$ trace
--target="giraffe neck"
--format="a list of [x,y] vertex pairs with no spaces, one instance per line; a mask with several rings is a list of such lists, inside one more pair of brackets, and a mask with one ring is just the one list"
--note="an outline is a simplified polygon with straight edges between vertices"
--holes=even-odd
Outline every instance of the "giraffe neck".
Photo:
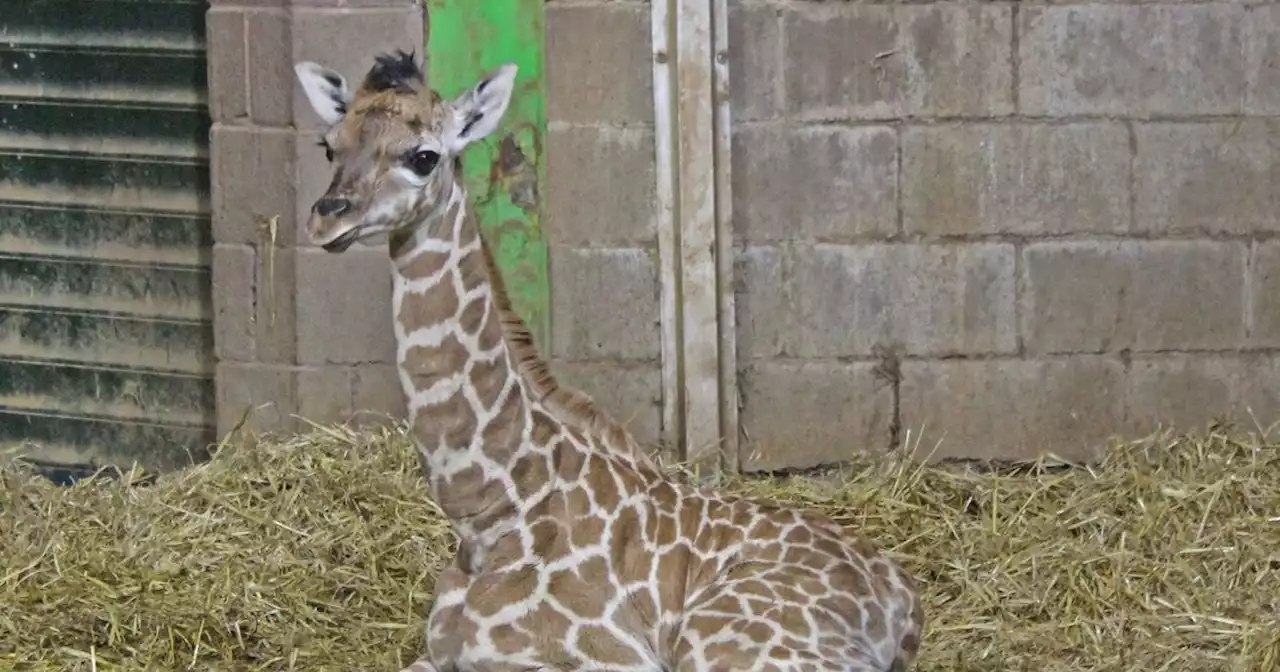
[[504,338],[496,288],[491,275],[492,263],[468,206],[466,192],[460,185],[454,185],[444,211],[406,232],[391,236],[390,248],[393,271],[393,304],[399,375],[406,398],[412,439],[420,454],[433,497],[463,535],[478,534],[518,515],[511,469],[528,441],[533,401]]

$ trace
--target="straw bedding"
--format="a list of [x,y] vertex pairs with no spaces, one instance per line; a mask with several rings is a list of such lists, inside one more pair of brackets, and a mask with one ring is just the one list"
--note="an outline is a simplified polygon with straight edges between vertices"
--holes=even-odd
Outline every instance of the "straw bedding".
[[[0,473],[0,665],[8,669],[395,670],[416,656],[433,576],[452,554],[451,535],[420,487],[417,460],[398,431],[326,429],[278,443],[225,448],[208,464],[146,484],[100,479],[62,490],[12,465]],[[929,621],[919,670],[1280,670],[1280,445],[1251,435],[1215,430],[1197,436],[1160,436],[1117,447],[1092,468],[1006,470],[993,473],[947,466],[922,467],[885,461],[851,468],[837,481],[745,479],[730,486],[750,495],[821,507],[897,555],[923,583]]]

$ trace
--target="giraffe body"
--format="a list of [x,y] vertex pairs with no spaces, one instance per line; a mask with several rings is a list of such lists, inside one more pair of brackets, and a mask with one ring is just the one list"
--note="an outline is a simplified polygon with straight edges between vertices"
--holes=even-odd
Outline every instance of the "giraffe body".
[[410,427],[433,497],[451,521],[459,540],[458,554],[438,579],[425,633],[425,654],[406,671],[603,670],[631,671],[802,670],[903,671],[915,658],[924,624],[921,603],[912,578],[864,539],[850,534],[822,514],[740,499],[674,480],[660,470],[622,426],[582,394],[558,384],[539,355],[525,326],[510,308],[502,281],[472,215],[458,175],[462,149],[496,129],[514,87],[515,66],[502,66],[453,101],[445,101],[428,88],[411,54],[381,55],[354,93],[339,74],[310,62],[294,67],[314,110],[330,125],[323,144],[335,167],[333,183],[314,206],[308,233],[327,250],[338,254],[359,239],[388,232],[399,374],[408,405]]

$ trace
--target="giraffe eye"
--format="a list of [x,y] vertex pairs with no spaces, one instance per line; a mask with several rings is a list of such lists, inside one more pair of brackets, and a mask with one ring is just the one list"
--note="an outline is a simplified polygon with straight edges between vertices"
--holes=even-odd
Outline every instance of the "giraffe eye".
[[425,177],[433,171],[439,161],[440,157],[438,153],[430,150],[419,150],[409,157],[407,164],[411,170],[421,177]]

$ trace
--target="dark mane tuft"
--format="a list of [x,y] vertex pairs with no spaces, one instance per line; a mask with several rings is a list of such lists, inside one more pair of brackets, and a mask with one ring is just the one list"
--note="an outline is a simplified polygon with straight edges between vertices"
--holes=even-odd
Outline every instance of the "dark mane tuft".
[[366,76],[363,86],[368,90],[374,92],[393,90],[415,90],[414,81],[420,86],[424,81],[424,74],[415,61],[415,52],[406,52],[398,49],[396,52],[382,54],[375,57],[375,62]]

